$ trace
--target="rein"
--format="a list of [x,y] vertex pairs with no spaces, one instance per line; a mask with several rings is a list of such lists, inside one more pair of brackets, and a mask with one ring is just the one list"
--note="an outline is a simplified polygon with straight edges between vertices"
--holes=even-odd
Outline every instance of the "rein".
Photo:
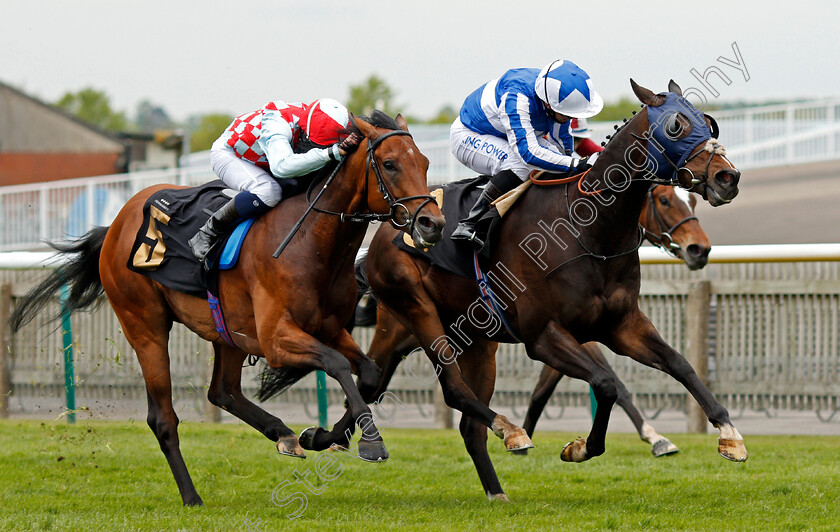
[[[368,205],[369,175],[372,168],[378,184],[380,192],[389,205],[389,212],[385,214],[362,212],[348,213],[332,211],[315,207],[318,197],[314,201],[310,201],[311,194],[314,188],[312,183],[307,193],[306,198],[312,209],[320,213],[336,216],[343,222],[347,221],[352,222],[389,221],[396,228],[401,229],[408,225],[407,233],[412,234],[419,213],[428,203],[436,201],[432,195],[416,195],[396,198],[389,188],[383,177],[378,163],[374,155],[377,147],[385,140],[394,136],[412,136],[409,132],[402,130],[393,130],[378,137],[368,143],[365,167],[364,195],[365,201],[365,210],[370,210]],[[412,214],[403,202],[415,199],[425,199]],[[394,220],[397,208],[404,209],[408,219],[400,225]],[[324,185],[325,189],[329,182]]]
[[[300,228],[308,214],[313,210],[320,213],[339,217],[342,223],[346,221],[353,222],[390,221],[395,228],[401,229],[407,225],[409,234],[413,232],[418,214],[429,203],[435,201],[432,195],[419,195],[409,196],[398,199],[392,193],[381,175],[381,171],[374,155],[375,150],[384,140],[393,136],[405,135],[411,137],[409,132],[402,130],[393,130],[368,142],[366,161],[365,165],[364,196],[366,210],[369,210],[368,200],[369,172],[372,166],[378,183],[380,191],[389,206],[389,212],[385,214],[362,212],[348,213],[332,211],[314,206],[337,175],[348,157],[342,158],[329,176],[314,200],[310,198],[319,180],[313,180],[307,189],[306,200],[309,206],[302,216],[273,254],[273,258],[278,258],[282,252]],[[408,209],[402,202],[414,199],[425,199],[412,215]],[[396,207],[402,208],[410,218],[402,224],[395,223]]]

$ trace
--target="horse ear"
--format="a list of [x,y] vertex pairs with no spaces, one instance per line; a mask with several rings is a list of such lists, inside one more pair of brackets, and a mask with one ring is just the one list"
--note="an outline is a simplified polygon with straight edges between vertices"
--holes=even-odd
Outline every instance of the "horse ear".
[[663,104],[665,100],[663,96],[654,94],[652,91],[639,85],[631,78],[630,82],[634,93],[643,104],[653,107],[657,107]]
[[679,85],[672,79],[669,82],[668,89],[669,91],[677,94],[682,97],[682,91]]
[[395,119],[399,127],[403,130],[407,132],[408,132],[408,126],[406,121],[402,115],[401,116],[401,113],[396,115]]
[[369,138],[373,135],[375,135],[375,127],[370,124],[361,118],[351,114],[351,120],[359,130],[364,136]]

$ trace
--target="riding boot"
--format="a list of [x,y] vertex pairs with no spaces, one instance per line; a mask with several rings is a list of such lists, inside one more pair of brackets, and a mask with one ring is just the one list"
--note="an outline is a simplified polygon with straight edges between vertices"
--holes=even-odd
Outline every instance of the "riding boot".
[[231,199],[212,215],[193,237],[188,242],[194,256],[203,262],[210,251],[224,233],[226,229],[241,217],[239,212],[236,207],[235,199]]
[[493,176],[482,192],[475,204],[471,209],[467,217],[461,221],[453,232],[450,238],[453,240],[468,240],[473,242],[476,247],[481,248],[485,244],[476,236],[476,225],[483,215],[488,212],[491,207],[493,202],[504,194],[522,183],[521,179],[514,173],[508,169]]

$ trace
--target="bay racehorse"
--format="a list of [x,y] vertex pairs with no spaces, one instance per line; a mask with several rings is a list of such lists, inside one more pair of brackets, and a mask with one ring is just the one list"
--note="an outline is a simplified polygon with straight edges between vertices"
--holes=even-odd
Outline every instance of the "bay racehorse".
[[174,185],[159,185],[145,189],[129,200],[109,228],[97,228],[75,243],[54,246],[70,260],[27,296],[15,309],[12,324],[15,329],[30,320],[62,284],[69,283],[71,311],[92,305],[104,289],[126,337],[137,354],[147,389],[149,423],[169,464],[185,505],[202,505],[181,454],[177,432],[178,418],[173,408],[167,343],[173,322],[180,322],[214,345],[215,359],[208,397],[211,402],[238,417],[274,441],[280,454],[304,458],[305,437],[300,439],[285,424],[244,397],[240,386],[241,368],[248,353],[264,357],[269,367],[291,369],[299,377],[312,370],[322,370],[340,383],[350,405],[339,432],[358,422],[365,436],[359,444],[359,456],[368,461],[381,461],[389,456],[350,372],[375,387],[379,372],[343,328],[354,309],[356,290],[353,262],[371,219],[387,219],[418,241],[433,244],[439,240],[444,222],[441,212],[428,193],[426,178],[428,161],[415,144],[401,115],[394,119],[375,110],[371,119],[354,118],[355,125],[365,138],[356,151],[346,157],[319,204],[277,260],[271,254],[309,205],[310,193],[289,198],[256,221],[243,245],[237,267],[219,273],[220,301],[236,346],[225,343],[215,328],[207,300],[171,290],[127,268],[134,238],[141,224],[143,205],[154,192]]
[[[661,185],[653,185],[648,191],[639,221],[640,229],[650,243],[683,260],[690,270],[702,269],[707,263],[711,246],[708,238],[694,213],[697,197],[684,189]],[[375,320],[375,331],[367,354],[379,367],[381,371],[379,386],[365,398],[369,402],[382,396],[401,361],[420,348],[419,343],[407,328],[389,311],[377,309]],[[630,394],[616,375],[616,382],[618,387],[616,403],[626,412],[642,440],[651,444],[651,452],[656,457],[678,452],[678,448],[646,422],[640,411],[634,405]],[[540,375],[531,398],[523,425],[528,437],[532,436],[538,420],[563,375],[552,367],[545,365]],[[589,352],[589,356],[605,367],[610,368],[596,343],[587,343],[582,346]],[[362,287],[369,283],[363,269],[357,266],[357,279]],[[492,351],[484,356],[493,356],[498,345],[495,341],[485,342],[487,349]],[[517,454],[527,454],[527,449],[512,451]]]
[[614,352],[666,372],[686,387],[719,432],[718,452],[727,459],[741,462],[748,457],[742,436],[732,424],[726,409],[718,402],[685,359],[662,339],[651,322],[639,309],[640,267],[637,249],[640,243],[638,221],[651,183],[680,187],[698,193],[714,207],[728,203],[737,195],[740,172],[727,160],[723,146],[715,139],[716,123],[686,101],[678,85],[672,81],[668,92],[657,94],[631,81],[631,86],[644,108],[617,131],[587,174],[546,180],[532,175],[533,184],[508,211],[491,243],[495,242],[485,269],[486,276],[497,281],[492,284],[497,314],[485,305],[475,281],[451,273],[392,245],[396,232],[387,226],[380,227],[370,244],[366,265],[370,285],[381,305],[401,322],[419,341],[438,374],[446,404],[464,413],[459,427],[488,497],[506,499],[486,450],[487,427],[506,439],[507,450],[532,446],[526,434],[517,434],[517,445],[508,445],[508,437],[497,423],[500,416],[488,407],[495,383],[495,361],[488,343],[502,328],[525,345],[528,356],[568,376],[589,382],[598,404],[589,437],[568,443],[560,454],[564,461],[580,462],[602,454],[611,409],[617,397],[618,382],[613,372],[581,345],[587,342],[601,342]]

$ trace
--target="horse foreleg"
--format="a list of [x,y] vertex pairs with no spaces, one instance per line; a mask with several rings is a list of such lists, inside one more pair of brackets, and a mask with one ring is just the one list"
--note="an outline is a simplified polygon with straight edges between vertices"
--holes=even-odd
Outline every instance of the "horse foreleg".
[[651,452],[655,458],[679,452],[679,448],[666,438],[658,433],[652,426],[645,421],[641,413],[632,402],[631,396],[624,385],[623,382],[617,379],[617,397],[616,402],[625,412],[631,420],[639,435],[642,440],[651,444]]
[[[332,433],[328,433],[319,427],[306,429],[300,436],[300,444],[307,450],[324,450],[334,443],[337,434],[344,434],[348,420],[358,425],[362,432],[359,444],[359,457],[366,461],[378,462],[388,459],[388,454],[370,409],[362,398],[352,376],[352,365],[346,356],[286,322],[278,326],[274,335],[260,336],[273,338],[263,351],[270,367],[290,366],[307,369],[322,370],[339,383],[347,398],[348,412],[334,428]],[[357,347],[359,360],[366,358]]]
[[591,431],[586,440],[578,439],[566,445],[561,454],[561,459],[565,461],[581,462],[602,454],[605,449],[605,438],[611,411],[617,395],[616,384],[617,379],[609,367],[592,358],[588,352],[565,329],[551,321],[534,343],[526,346],[529,357],[547,364],[562,374],[588,382],[591,386],[597,402],[597,406]]
[[734,461],[745,461],[748,456],[742,437],[730,420],[728,412],[714,397],[697,375],[689,363],[663,340],[645,315],[638,311],[626,318],[612,335],[612,342],[608,345],[614,352],[628,356],[646,365],[668,373],[684,386],[697,401],[712,424],[720,431],[719,444],[719,452],[724,458]]
[[210,385],[208,391],[208,400],[213,404],[230,413],[262,433],[269,439],[276,443],[277,450],[281,454],[305,459],[305,451],[299,444],[297,435],[278,418],[270,414],[246,398],[241,389],[241,380],[242,364],[247,356],[245,352],[225,344],[214,343],[214,367]]

